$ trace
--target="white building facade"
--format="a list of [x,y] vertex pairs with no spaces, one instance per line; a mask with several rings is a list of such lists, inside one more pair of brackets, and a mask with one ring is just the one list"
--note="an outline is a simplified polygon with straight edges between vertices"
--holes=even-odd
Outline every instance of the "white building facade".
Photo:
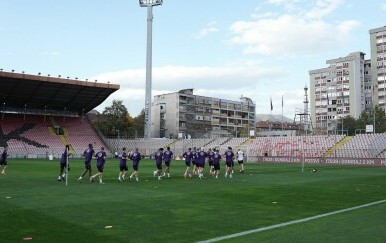
[[154,101],[152,105],[152,137],[157,138],[161,138],[165,137],[170,138],[215,138],[225,136],[231,136],[236,137],[245,136],[249,136],[251,130],[254,130],[255,124],[255,105],[253,101],[246,97],[241,97],[239,101],[233,101],[225,99],[211,97],[199,96],[193,94],[193,89],[185,89],[178,92],[154,96]]
[[369,30],[370,37],[371,57],[372,57],[371,62],[371,71],[373,90],[374,101],[373,105],[378,105],[386,111],[386,26],[383,27],[377,28]]
[[[326,132],[332,132],[338,130],[337,126],[339,119],[349,115],[354,118],[358,119],[360,115],[366,108],[366,103],[371,101],[371,79],[369,74],[365,75],[365,68],[369,73],[369,62],[364,59],[365,53],[361,52],[354,52],[345,57],[327,60],[328,67],[309,71],[310,79],[310,106],[312,123],[315,131]],[[370,97],[368,94],[370,91]]]

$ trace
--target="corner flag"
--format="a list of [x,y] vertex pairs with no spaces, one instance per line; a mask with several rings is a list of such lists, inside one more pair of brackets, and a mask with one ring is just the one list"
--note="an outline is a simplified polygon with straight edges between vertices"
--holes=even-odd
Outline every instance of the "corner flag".
[[271,112],[273,109],[272,98],[270,98],[270,102]]

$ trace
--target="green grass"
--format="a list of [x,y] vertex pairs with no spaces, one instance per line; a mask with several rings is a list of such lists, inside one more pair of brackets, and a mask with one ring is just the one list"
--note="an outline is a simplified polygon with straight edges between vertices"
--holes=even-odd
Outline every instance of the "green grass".
[[[172,177],[158,182],[151,174],[155,167],[153,161],[140,161],[140,182],[117,181],[118,169],[118,160],[108,159],[105,169],[105,185],[86,182],[78,183],[77,179],[83,168],[83,162],[79,160],[71,160],[71,167],[69,185],[56,181],[59,171],[59,161],[37,160],[23,160],[9,159],[8,176],[0,176],[0,211],[1,219],[0,236],[1,242],[19,242],[28,236],[39,242],[194,242],[313,216],[325,213],[386,199],[386,168],[376,168],[319,166],[317,173],[310,173],[311,167],[306,167],[302,174],[300,165],[274,164],[246,164],[246,174],[235,173],[234,179],[225,179],[222,173],[220,178],[190,179],[183,179],[184,162],[175,160],[172,164]],[[298,224],[252,234],[228,240],[234,242],[324,242],[328,241],[351,242],[384,242],[386,234],[383,230],[386,212],[386,204],[377,205]],[[110,229],[104,229],[108,225],[114,226]]]

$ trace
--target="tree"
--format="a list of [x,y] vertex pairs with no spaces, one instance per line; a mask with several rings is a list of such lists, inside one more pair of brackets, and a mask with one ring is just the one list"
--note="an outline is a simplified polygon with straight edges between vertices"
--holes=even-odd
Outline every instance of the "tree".
[[126,138],[143,137],[144,133],[144,123],[145,113],[143,109],[138,116],[133,118],[128,112],[126,108],[121,100],[114,100],[111,106],[106,107],[103,112],[103,113],[96,116],[92,116],[92,122],[95,128],[99,130],[104,136],[109,137],[118,137],[118,135],[122,138]]
[[351,136],[354,135],[355,135],[356,126],[356,122],[355,118],[354,118],[350,116],[347,116],[343,118],[343,120],[341,119],[338,121],[337,128],[338,133],[341,133],[342,131],[342,120],[343,122],[343,132],[347,131],[347,135]]
[[356,123],[356,127],[357,131],[359,129],[364,130],[366,129],[366,125],[375,125],[375,133],[382,133],[386,131],[386,115],[384,109],[378,106],[375,106],[371,111],[367,112],[363,111],[358,119],[357,119]]
[[145,114],[145,110],[143,109],[139,115],[133,119],[132,125],[129,131],[129,137],[143,137],[144,135],[144,128]]
[[375,115],[375,132],[378,133],[382,133],[386,131],[386,117],[385,110],[377,105],[377,106],[374,107]]

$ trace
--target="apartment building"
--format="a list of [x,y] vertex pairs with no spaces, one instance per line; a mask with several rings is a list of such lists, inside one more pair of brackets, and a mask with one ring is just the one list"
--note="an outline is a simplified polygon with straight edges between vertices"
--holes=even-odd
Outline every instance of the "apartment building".
[[[371,107],[371,78],[369,73],[370,69],[370,61],[364,59],[366,53],[360,52],[354,52],[345,57],[328,60],[326,61],[327,67],[309,71],[310,79],[310,106],[312,122],[314,126],[314,130],[319,131],[331,132],[340,129],[336,127],[340,119],[348,115],[358,118],[364,109]],[[366,69],[367,74],[364,73]]]
[[235,101],[219,98],[201,96],[193,94],[193,89],[185,89],[177,92],[154,96],[154,101],[152,105],[152,137],[157,137],[161,138],[165,137],[196,138],[208,137],[213,138],[224,136],[232,136],[237,137],[250,135],[249,131],[254,129],[255,125],[255,111],[256,107],[254,102],[250,99],[246,97],[241,97],[239,101]]
[[378,105],[386,110],[386,26],[382,27],[369,30],[370,37],[371,57],[371,70],[372,82],[374,101],[373,105]]

